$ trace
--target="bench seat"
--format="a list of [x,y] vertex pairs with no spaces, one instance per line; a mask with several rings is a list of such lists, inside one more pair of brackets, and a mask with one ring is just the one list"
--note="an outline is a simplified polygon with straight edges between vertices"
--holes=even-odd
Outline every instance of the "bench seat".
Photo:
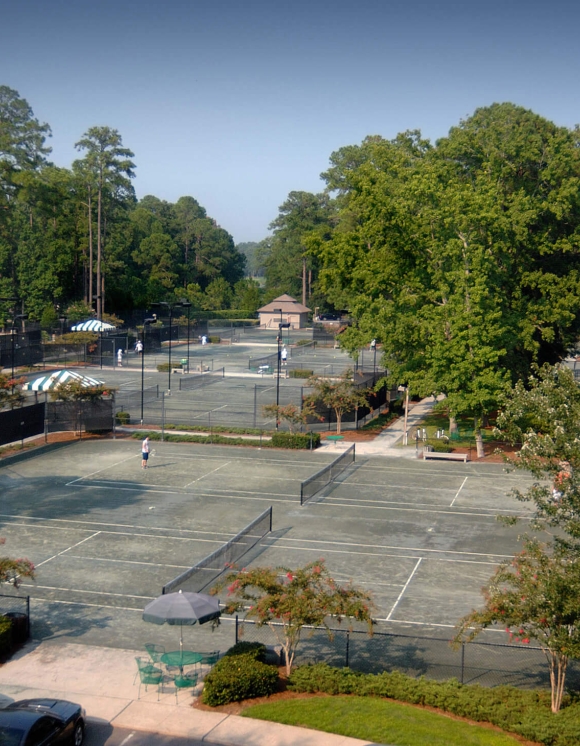
[[449,453],[445,453],[432,451],[424,451],[423,456],[424,460],[433,459],[442,459],[459,461],[468,462],[468,453],[457,453],[453,452]]

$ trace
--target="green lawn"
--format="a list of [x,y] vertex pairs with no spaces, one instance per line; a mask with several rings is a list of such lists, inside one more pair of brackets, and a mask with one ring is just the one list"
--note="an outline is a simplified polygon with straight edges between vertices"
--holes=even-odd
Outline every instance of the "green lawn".
[[292,725],[296,725],[382,744],[397,746],[495,746],[517,746],[520,742],[508,735],[431,712],[423,709],[378,698],[347,696],[336,696],[286,700],[249,707],[242,712],[243,716]]

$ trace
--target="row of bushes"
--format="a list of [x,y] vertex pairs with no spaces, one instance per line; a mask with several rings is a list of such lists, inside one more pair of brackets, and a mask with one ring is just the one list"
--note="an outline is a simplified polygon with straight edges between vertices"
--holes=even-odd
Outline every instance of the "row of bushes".
[[[293,449],[303,449],[316,448],[320,446],[320,433],[299,433],[277,432],[273,433],[270,440],[265,440],[236,437],[228,437],[215,433],[212,427],[212,433],[208,435],[185,435],[165,433],[164,440],[168,442],[205,443],[217,444],[267,447]],[[161,440],[161,433],[157,431],[146,432],[134,432],[132,438],[141,439],[146,435],[152,440],[156,441]]]
[[276,691],[278,683],[278,671],[274,666],[268,665],[264,662],[266,658],[266,648],[262,643],[241,642],[229,649],[224,656],[212,669],[205,679],[202,697],[203,703],[212,706],[224,705],[230,702],[270,695]]
[[288,688],[298,692],[384,697],[412,704],[431,707],[479,722],[488,722],[510,732],[517,734],[526,739],[551,746],[577,746],[580,742],[580,700],[567,695],[563,708],[557,715],[551,712],[549,691],[522,690],[509,686],[487,688],[477,685],[463,685],[454,679],[440,682],[422,678],[415,679],[396,671],[377,674],[365,674],[346,669],[337,669],[322,663],[297,667],[290,677]]
[[300,378],[305,379],[309,378],[314,375],[314,370],[302,369],[290,369],[288,374],[290,378]]
[[0,616],[0,660],[10,655],[13,649],[12,640],[12,623],[9,617]]

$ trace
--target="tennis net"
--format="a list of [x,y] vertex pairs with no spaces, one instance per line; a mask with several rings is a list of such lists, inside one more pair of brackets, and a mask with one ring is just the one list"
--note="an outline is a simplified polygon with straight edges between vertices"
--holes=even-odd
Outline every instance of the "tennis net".
[[218,382],[218,381],[223,379],[225,375],[225,368],[220,368],[215,370],[210,371],[196,375],[182,377],[179,382],[179,390],[188,390],[195,389]]
[[200,592],[210,585],[233,564],[234,564],[272,530],[272,506],[261,514],[225,544],[167,583],[162,590],[163,594],[168,593],[179,587],[183,590],[193,592]]
[[300,504],[302,505],[319,493],[328,485],[332,482],[350,465],[355,462],[355,444],[354,444],[341,454],[332,462],[301,483],[301,487]]

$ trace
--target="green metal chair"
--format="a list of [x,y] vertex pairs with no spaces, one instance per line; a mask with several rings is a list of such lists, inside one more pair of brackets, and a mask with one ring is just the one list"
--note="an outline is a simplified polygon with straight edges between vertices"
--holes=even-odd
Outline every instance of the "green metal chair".
[[198,681],[199,674],[196,672],[190,672],[192,673],[176,674],[173,679],[175,685],[176,705],[178,702],[178,693],[179,689],[186,688],[193,688],[197,685]]
[[199,663],[200,668],[205,665],[212,667],[219,659],[220,650],[208,652],[200,652],[200,655],[202,655],[202,658]]
[[138,699],[140,699],[140,693],[141,685],[145,685],[145,690],[146,692],[149,685],[156,685],[159,699],[160,688],[163,681],[163,672],[159,669],[152,665],[148,659],[141,657],[136,657],[135,659],[137,663],[139,680],[139,684]]
[[161,656],[166,652],[164,646],[146,642],[144,646],[149,656],[154,664],[160,662]]

